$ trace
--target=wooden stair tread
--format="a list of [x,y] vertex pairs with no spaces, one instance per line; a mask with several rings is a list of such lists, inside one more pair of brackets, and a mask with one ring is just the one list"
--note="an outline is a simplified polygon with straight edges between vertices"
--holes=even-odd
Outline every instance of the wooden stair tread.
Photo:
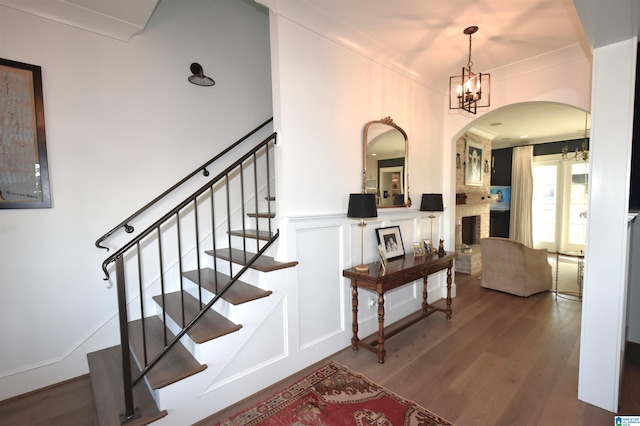
[[[114,346],[87,355],[93,391],[99,423],[101,425],[120,425],[120,416],[124,411],[124,399],[122,375],[121,346]],[[141,416],[127,423],[132,426],[140,426],[147,425],[167,415],[167,410],[159,410],[149,390],[142,380],[133,389],[134,406],[139,409]],[[132,359],[132,366],[133,374],[138,375],[139,371]]]
[[[200,344],[239,330],[242,326],[234,323],[212,309],[209,309],[191,329],[188,334],[193,341]],[[166,307],[164,307],[161,294],[153,297],[153,298],[179,326],[183,326],[182,317],[182,297],[184,298],[185,320],[188,324],[200,311],[201,306],[198,300],[185,291],[181,292],[176,292],[165,294],[165,298]]]
[[[208,366],[200,364],[182,344],[178,343],[148,372],[147,377],[153,389],[158,389],[202,371]],[[147,351],[147,362],[151,362],[155,356],[164,349],[164,324],[158,316],[146,317],[144,322],[145,326]],[[131,348],[140,364],[144,363],[144,353],[142,329],[142,320],[137,320],[129,323]],[[167,341],[171,341],[175,336],[167,328]]]
[[[298,261],[282,262],[275,261],[273,257],[262,255],[251,265],[251,268],[263,272],[268,272],[281,269],[289,268],[297,265]],[[209,250],[205,251],[206,254],[215,256],[221,259],[230,261],[245,266],[245,258],[243,250],[224,248],[215,250],[215,255],[213,250]],[[254,255],[254,253],[247,253],[247,259],[251,259]]]
[[[237,280],[222,296],[222,298],[233,305],[237,305],[268,296],[273,292],[264,290],[239,280]],[[197,284],[203,285],[201,286],[214,294],[218,293],[216,286],[216,282],[219,289],[223,289],[230,280],[230,276],[215,271],[210,268],[205,268],[200,270],[194,270],[183,273],[185,277]],[[202,282],[199,281],[201,278]]]
[[247,216],[253,218],[275,218],[276,214],[273,212],[259,212],[257,213],[247,213]]
[[265,231],[260,231],[253,229],[247,229],[243,230],[234,230],[228,231],[229,235],[250,238],[257,239],[265,241],[269,241],[273,235],[271,232]]

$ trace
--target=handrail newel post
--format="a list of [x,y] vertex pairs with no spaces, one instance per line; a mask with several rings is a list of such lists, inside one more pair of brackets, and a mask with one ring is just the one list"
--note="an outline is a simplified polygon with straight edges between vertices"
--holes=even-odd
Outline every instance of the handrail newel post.
[[120,329],[123,379],[123,388],[125,407],[125,411],[120,416],[120,423],[125,424],[141,416],[141,414],[138,408],[134,407],[133,394],[131,355],[129,341],[126,295],[124,264],[123,256],[119,256],[116,260],[116,279]]

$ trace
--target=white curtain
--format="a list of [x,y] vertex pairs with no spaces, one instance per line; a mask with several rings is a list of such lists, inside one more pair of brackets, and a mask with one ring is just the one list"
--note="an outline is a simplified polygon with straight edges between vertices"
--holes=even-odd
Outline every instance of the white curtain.
[[511,200],[510,225],[510,239],[520,242],[530,247],[533,247],[532,227],[532,206],[533,184],[532,164],[533,154],[533,146],[514,147],[512,159],[512,177]]

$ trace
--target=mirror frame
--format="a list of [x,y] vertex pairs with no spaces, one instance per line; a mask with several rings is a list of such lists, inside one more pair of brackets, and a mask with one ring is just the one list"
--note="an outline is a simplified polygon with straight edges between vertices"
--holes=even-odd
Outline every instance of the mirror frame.
[[[366,193],[367,169],[367,150],[369,141],[368,139],[370,126],[377,124],[381,124],[389,126],[399,131],[403,136],[405,141],[404,160],[404,189],[406,196],[403,204],[388,206],[377,205],[377,208],[407,207],[411,207],[412,203],[409,190],[409,174],[408,170],[409,160],[408,151],[409,153],[408,141],[408,137],[405,131],[400,127],[389,117],[389,116],[378,120],[367,122],[364,127],[363,134],[363,163],[362,186],[362,193]],[[380,185],[379,176],[377,176],[378,186]]]

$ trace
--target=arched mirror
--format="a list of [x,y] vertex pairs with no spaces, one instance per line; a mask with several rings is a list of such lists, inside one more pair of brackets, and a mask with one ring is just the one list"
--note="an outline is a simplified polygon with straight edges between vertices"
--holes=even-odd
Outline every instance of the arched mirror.
[[408,137],[404,130],[395,124],[389,116],[380,120],[366,123],[363,135],[363,180],[362,193],[375,193],[377,208],[392,207],[411,207],[411,199],[409,194],[408,165]]

